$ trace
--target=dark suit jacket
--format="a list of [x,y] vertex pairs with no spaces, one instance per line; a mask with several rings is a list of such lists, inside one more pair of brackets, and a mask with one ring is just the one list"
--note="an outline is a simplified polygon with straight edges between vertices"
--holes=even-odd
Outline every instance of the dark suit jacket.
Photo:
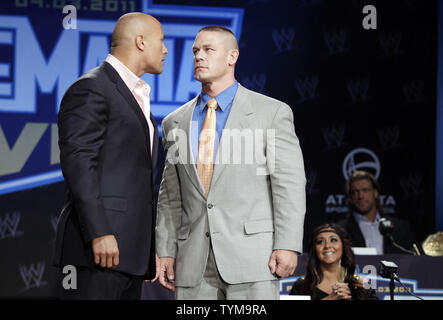
[[[391,216],[381,215],[381,216],[391,220],[394,226],[393,237],[396,243],[408,250],[412,250],[414,238],[409,225],[406,221]],[[358,224],[353,215],[354,214],[349,213],[346,218],[342,220],[337,222],[340,225],[345,228],[349,235],[351,239],[352,245],[354,247],[366,247],[366,243],[364,237]],[[385,254],[398,253],[405,253],[394,246],[388,238],[384,236],[383,247]]]
[[148,125],[139,105],[128,88],[113,67],[104,61],[100,66],[88,72],[78,79],[66,92],[61,103],[58,119],[61,166],[68,188],[67,200],[58,221],[54,254],[54,264],[60,266],[70,265],[79,266],[93,266],[94,262],[91,244],[92,239],[102,235],[113,234],[116,238],[119,250],[119,265],[116,270],[150,279],[155,276],[155,223],[156,213],[154,201],[154,171],[158,145],[158,131],[151,113],[151,120],[155,127],[153,153],[151,158]]

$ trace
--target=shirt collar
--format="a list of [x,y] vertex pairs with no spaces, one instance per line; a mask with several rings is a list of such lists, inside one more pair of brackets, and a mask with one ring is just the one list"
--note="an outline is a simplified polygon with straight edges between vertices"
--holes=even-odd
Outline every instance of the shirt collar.
[[381,217],[378,211],[377,211],[376,215],[376,219],[372,222],[363,215],[358,213],[354,211],[353,213],[355,220],[356,218],[357,223],[363,222],[368,223],[374,224],[378,224]]
[[136,75],[118,59],[109,53],[105,61],[109,63],[117,72],[132,93],[134,89],[135,89],[137,85],[146,86],[148,90],[148,95],[151,89],[149,85],[142,79],[140,78]]
[[235,96],[238,87],[238,83],[236,80],[232,85],[219,94],[215,97],[212,97],[207,94],[206,94],[202,89],[200,98],[201,96],[200,112],[203,112],[205,107],[207,103],[211,98],[215,98],[218,104],[219,108],[223,111],[225,111],[227,107],[231,104]]

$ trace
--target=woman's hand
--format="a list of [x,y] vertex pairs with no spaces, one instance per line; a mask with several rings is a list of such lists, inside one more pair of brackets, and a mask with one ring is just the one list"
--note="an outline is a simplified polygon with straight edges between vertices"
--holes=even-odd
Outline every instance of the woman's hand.
[[332,293],[323,299],[324,300],[350,300],[351,298],[351,292],[347,283],[340,283],[338,282],[332,286]]

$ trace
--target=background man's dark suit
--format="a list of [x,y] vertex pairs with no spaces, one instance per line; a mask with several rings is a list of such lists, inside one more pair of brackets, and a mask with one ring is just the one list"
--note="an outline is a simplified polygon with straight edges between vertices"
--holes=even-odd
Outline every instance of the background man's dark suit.
[[151,120],[154,125],[154,143],[151,156],[151,149],[147,121],[136,100],[114,68],[108,62],[103,62],[100,66],[86,73],[68,89],[62,101],[58,120],[60,153],[62,170],[68,187],[68,198],[58,222],[54,258],[54,263],[59,266],[72,265],[94,268],[94,258],[91,246],[92,239],[107,234],[114,234],[118,244],[120,264],[113,270],[150,279],[155,278],[155,249],[153,229],[155,225],[154,190],[153,173],[157,151],[158,131],[151,113]]
[[[393,237],[394,241],[405,249],[412,250],[414,239],[409,224],[401,219],[384,215],[380,216],[391,220],[394,226]],[[348,233],[351,239],[353,247],[366,247],[366,243],[363,235],[357,222],[352,214],[348,214],[346,218],[338,222],[338,224],[344,227]],[[383,237],[383,246],[384,254],[399,253],[405,253],[392,244],[392,243],[387,237]]]

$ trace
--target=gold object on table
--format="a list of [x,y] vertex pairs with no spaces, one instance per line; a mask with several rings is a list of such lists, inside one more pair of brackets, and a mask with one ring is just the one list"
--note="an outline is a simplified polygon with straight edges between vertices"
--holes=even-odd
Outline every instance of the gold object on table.
[[437,232],[437,233],[429,235],[424,242],[423,241],[422,247],[426,255],[433,256],[443,256],[443,232]]

